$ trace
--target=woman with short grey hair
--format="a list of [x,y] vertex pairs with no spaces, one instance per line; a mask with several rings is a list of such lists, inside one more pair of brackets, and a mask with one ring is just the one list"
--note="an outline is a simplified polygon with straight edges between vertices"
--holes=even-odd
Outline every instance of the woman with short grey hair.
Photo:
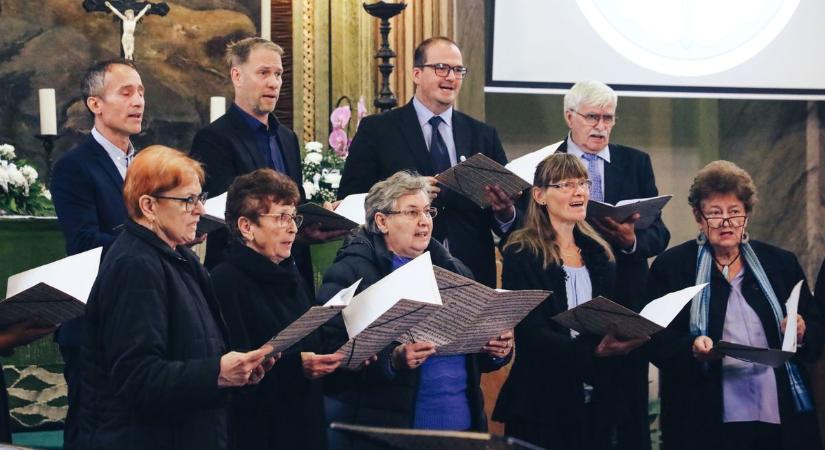
[[[497,337],[486,344],[483,353],[451,356],[434,356],[437,347],[432,342],[420,342],[404,345],[393,343],[379,353],[377,361],[355,375],[356,380],[343,392],[327,400],[327,420],[373,426],[482,431],[486,428],[480,384],[480,373],[496,370],[506,364],[512,353],[513,331],[504,331]],[[342,289],[361,279],[359,289],[363,290],[424,252],[429,252],[434,265],[468,277],[473,277],[469,270],[432,237],[433,219],[438,210],[431,206],[427,178],[408,172],[399,172],[370,188],[365,203],[367,223],[355,231],[339,251],[333,264],[326,273],[317,298],[322,304]],[[325,342],[343,344],[348,339],[342,320],[333,319],[325,329]],[[337,436],[331,436],[330,449],[349,448],[345,442],[336,441]]]

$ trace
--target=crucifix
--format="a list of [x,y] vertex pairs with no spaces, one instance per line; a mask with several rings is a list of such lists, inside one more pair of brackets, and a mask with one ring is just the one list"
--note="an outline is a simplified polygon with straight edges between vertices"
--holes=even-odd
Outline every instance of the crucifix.
[[[122,0],[101,1],[99,0],[84,0],[83,5],[84,9],[88,12],[98,11],[103,12],[111,12],[122,21],[122,36],[121,41],[123,58],[133,60],[135,45],[135,37],[134,35],[137,23],[145,14],[154,14],[164,16],[168,13],[169,8],[166,3],[153,3],[146,1]],[[136,14],[135,15],[135,11],[140,11]]]

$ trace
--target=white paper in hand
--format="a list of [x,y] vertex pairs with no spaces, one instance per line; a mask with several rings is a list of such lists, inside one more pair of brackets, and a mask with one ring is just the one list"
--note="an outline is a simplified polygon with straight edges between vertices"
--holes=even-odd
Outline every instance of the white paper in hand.
[[363,278],[360,278],[354,283],[348,287],[341,290],[328,300],[323,306],[348,306],[354,295]]
[[365,329],[401,299],[405,299],[430,304],[441,305],[442,303],[429,252],[426,252],[396,270],[358,294],[342,312],[348,336],[355,337]]
[[693,286],[669,293],[647,304],[640,313],[641,316],[662,327],[666,328],[670,323],[674,319],[687,303],[703,290],[709,283],[704,283],[699,285]]
[[517,158],[509,162],[505,167],[528,183],[532,185],[536,169],[539,163],[547,157],[553,154],[561,145],[564,141],[563,140],[544,147],[540,149]]
[[40,283],[44,283],[65,293],[85,304],[88,298],[98,273],[103,247],[99,247],[11,276],[8,280],[6,298],[13,296]]
[[214,220],[222,222],[225,222],[225,213],[227,197],[227,193],[225,191],[224,193],[213,198],[209,198],[204,205],[205,215]]
[[797,333],[796,333],[798,317],[798,306],[803,280],[800,280],[794,287],[786,303],[786,315],[787,319],[785,332],[782,346],[782,350],[788,352],[795,352],[797,345]]
[[361,194],[355,194],[349,195],[343,199],[334,212],[360,225],[366,224],[365,211],[365,201],[367,194],[363,193]]

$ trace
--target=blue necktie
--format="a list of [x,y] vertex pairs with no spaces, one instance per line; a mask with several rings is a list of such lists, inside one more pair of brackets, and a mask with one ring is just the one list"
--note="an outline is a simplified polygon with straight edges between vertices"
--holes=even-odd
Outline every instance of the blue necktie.
[[596,154],[585,153],[581,156],[587,161],[587,168],[592,184],[590,191],[590,199],[598,201],[604,201],[604,195],[602,191],[602,177],[598,165],[599,158]]
[[434,173],[437,174],[442,172],[448,169],[452,166],[446,144],[441,136],[438,128],[443,119],[439,116],[435,115],[428,122],[432,128],[432,134],[429,148],[431,161]]

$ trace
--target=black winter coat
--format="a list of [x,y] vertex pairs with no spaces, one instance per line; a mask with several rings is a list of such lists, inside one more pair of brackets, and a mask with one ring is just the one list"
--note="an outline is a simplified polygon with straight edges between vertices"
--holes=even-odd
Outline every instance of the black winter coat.
[[[655,335],[645,349],[653,362],[660,370],[662,438],[665,449],[721,448],[723,403],[721,360],[703,363],[692,357],[692,345],[695,337],[690,334],[690,303],[688,303],[665,330]],[[666,251],[652,265],[647,287],[649,300],[695,284],[697,249],[696,241],[688,241]],[[780,450],[821,448],[814,413],[795,413],[786,369],[782,366],[774,370],[777,385],[783,444]],[[782,306],[796,283],[806,278],[795,256],[789,252],[761,242],[750,242]],[[806,325],[804,344],[793,358],[810,393],[811,388],[804,363],[816,361],[823,342],[823,330],[821,318],[816,304],[812,302],[809,288],[805,283],[801,291],[798,313],[804,318]],[[760,318],[770,347],[781,348],[781,338],[768,302],[761,290],[752,271],[746,267],[741,289],[744,297]],[[708,336],[716,343],[722,336],[730,285],[714,266],[711,273]]]
[[[502,288],[513,290],[536,289],[552,291],[551,295],[529,314],[515,328],[516,355],[509,377],[502,388],[492,419],[505,423],[507,433],[511,435],[511,428],[528,432],[522,437],[547,448],[578,449],[591,447],[604,436],[609,417],[616,415],[614,394],[615,388],[610,381],[617,368],[620,358],[596,358],[593,353],[602,336],[579,335],[573,339],[569,329],[555,322],[552,317],[569,309],[565,285],[567,276],[563,268],[555,264],[543,270],[543,257],[531,251],[514,245],[506,248],[503,254]],[[574,237],[590,276],[593,296],[613,297],[615,283],[615,264],[609,260],[607,254],[599,244],[575,230]],[[583,381],[594,386],[591,402],[598,413],[595,424],[586,414]]]
[[135,449],[227,449],[227,431],[226,392],[217,387],[221,356],[227,351],[225,326],[207,274],[192,251],[183,245],[173,250],[150,230],[129,220],[125,229],[108,251],[102,263],[87,305],[85,317],[86,334],[82,352],[82,391],[80,409],[79,449]]
[[[326,449],[321,380],[308,380],[303,375],[300,351],[319,352],[320,334],[315,332],[283,353],[280,359],[257,386],[245,388],[233,401],[230,411],[230,429],[233,448],[240,450],[251,449]],[[232,243],[228,249],[224,261],[211,272],[216,293],[229,329],[231,349],[242,352],[257,349],[295,320],[313,305],[291,257],[277,264],[240,243]]]
[[[401,370],[390,380],[383,376],[382,360],[380,360],[356,374],[338,398],[355,409],[354,422],[361,425],[410,428],[413,424],[420,370]],[[320,303],[325,302],[339,291],[363,277],[358,289],[363,290],[392,272],[392,253],[387,249],[383,236],[370,233],[359,227],[348,239],[339,251],[333,264],[326,273],[317,298]],[[482,431],[486,429],[486,420],[483,408],[483,400],[480,384],[480,373],[495,370],[508,361],[497,364],[485,354],[466,355],[468,397],[474,430]],[[461,261],[451,256],[447,250],[433,239],[428,248],[434,265],[468,277],[473,277]],[[325,328],[325,343],[334,341],[334,346],[339,346],[348,340],[341,320],[332,320]]]

